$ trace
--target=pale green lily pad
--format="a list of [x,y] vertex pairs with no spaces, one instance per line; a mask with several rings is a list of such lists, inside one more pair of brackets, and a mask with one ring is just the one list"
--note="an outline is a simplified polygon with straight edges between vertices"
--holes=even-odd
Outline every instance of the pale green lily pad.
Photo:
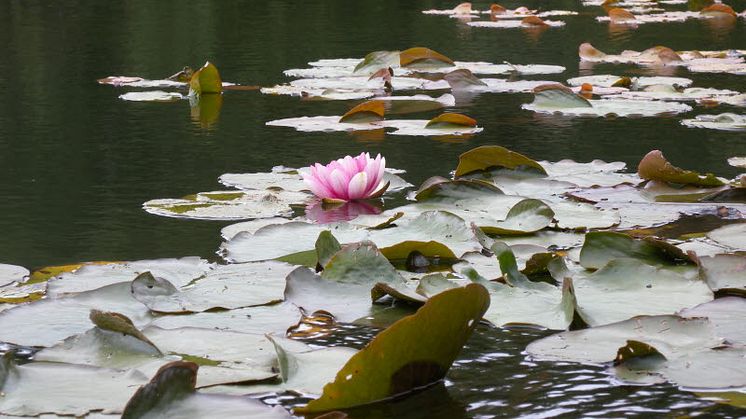
[[130,283],[117,283],[93,290],[80,293],[72,296],[53,299],[45,299],[3,311],[0,315],[0,341],[30,346],[51,346],[70,336],[82,333],[90,328],[89,314],[91,309],[118,312],[130,318],[137,328],[151,322],[150,310],[130,295]]
[[[287,191],[309,191],[308,186],[303,182],[302,178],[297,169],[282,167],[273,167],[272,172],[262,173],[231,173],[220,175],[219,182],[227,186],[243,190],[262,190],[270,188],[280,188]],[[389,182],[388,193],[399,191],[412,185],[397,175],[400,171],[389,168],[384,173],[383,182]]]
[[277,359],[276,366],[279,372],[279,383],[264,383],[251,385],[217,386],[202,390],[203,393],[220,394],[234,394],[239,395],[256,393],[289,391],[308,396],[319,396],[323,391],[323,386],[333,380],[336,374],[358,350],[345,347],[332,347],[315,349],[300,342],[276,337],[268,337],[273,343],[277,352]]
[[[693,83],[691,79],[679,77],[643,76],[630,78],[631,83],[639,88],[655,85],[665,85],[685,87],[690,87]],[[595,86],[606,87],[611,87],[623,78],[619,76],[609,75],[592,75],[572,78],[567,80],[568,85],[573,86],[580,86],[585,83]]]
[[714,328],[707,318],[695,318],[687,319],[672,315],[659,315],[657,316],[639,316],[615,323],[581,330],[563,332],[534,341],[527,346],[526,351],[533,359],[555,361],[566,361],[586,363],[605,363],[615,359],[618,348],[625,346],[628,340],[643,342],[654,347],[667,358],[671,359],[689,352],[704,350],[721,345],[723,340],[716,336]]
[[683,317],[690,318],[707,317],[713,323],[715,330],[717,336],[724,339],[733,344],[746,345],[746,328],[743,327],[743,320],[746,315],[746,299],[739,297],[724,297],[693,307],[682,310],[677,314]]
[[606,162],[602,160],[595,160],[583,163],[570,160],[562,160],[555,162],[540,161],[539,163],[544,168],[547,173],[547,179],[569,182],[580,187],[609,186],[613,186],[624,183],[639,184],[642,180],[634,173],[622,173],[626,168],[626,164],[622,162]]
[[742,168],[746,168],[746,157],[732,157],[728,159],[728,164],[732,166]]
[[295,219],[291,219],[279,217],[273,217],[271,218],[263,218],[240,222],[229,225],[221,229],[221,237],[225,240],[230,240],[239,233],[244,232],[247,234],[253,234],[263,227],[271,225],[288,223],[299,220]]
[[143,102],[172,102],[184,99],[185,97],[181,93],[175,92],[169,92],[157,90],[158,91],[148,91],[130,92],[120,95],[119,98],[126,101]]
[[312,196],[307,193],[270,189],[263,190],[225,191],[203,192],[180,199],[156,199],[144,203],[143,208],[149,213],[168,217],[213,220],[231,220],[274,217],[279,216],[286,217],[292,215],[291,204],[303,204]]
[[574,229],[579,230],[609,228],[618,225],[621,221],[621,216],[616,210],[610,209],[600,209],[590,204],[584,203],[563,201],[561,202],[549,202],[555,213],[556,227],[563,229]]
[[297,323],[301,317],[301,311],[293,304],[283,303],[267,306],[257,306],[231,310],[213,311],[197,313],[189,315],[168,315],[155,318],[150,324],[165,329],[174,329],[186,327],[193,327],[224,330],[246,333],[283,333],[290,327]]
[[301,267],[296,269],[288,275],[285,291],[285,299],[301,307],[307,312],[322,310],[330,312],[338,321],[349,322],[370,315],[372,311],[371,304],[381,297],[383,293],[374,294],[373,289],[379,282],[396,287],[406,287],[406,281],[371,242],[362,242],[355,244],[347,245],[330,258],[320,275],[316,275],[312,270]]
[[621,321],[639,315],[655,315],[672,314],[683,309],[713,300],[712,290],[698,278],[692,279],[665,269],[652,267],[634,259],[614,259],[602,268],[587,277],[573,278],[574,282],[578,313],[589,326],[596,326]]
[[707,236],[719,244],[729,247],[733,250],[742,251],[746,251],[746,223],[739,223],[721,227],[708,233]]
[[0,264],[0,287],[6,286],[15,282],[20,283],[24,281],[24,279],[31,273],[25,268],[20,266],[4,264]]
[[746,358],[746,347],[724,347],[688,354],[680,358],[669,360],[662,368],[659,373],[673,383],[681,387],[712,390],[739,388],[746,386],[746,363],[742,361]]
[[698,258],[698,262],[700,269],[700,276],[710,287],[713,291],[723,291],[731,293],[738,293],[746,295],[746,256],[723,254],[710,257],[705,256]]
[[479,285],[471,284],[465,287],[447,291],[433,297],[413,315],[400,320],[379,334],[362,350],[354,355],[337,374],[335,381],[325,386],[322,396],[304,407],[295,409],[295,413],[323,412],[363,405],[401,395],[442,380],[489,305],[489,296],[485,289]]
[[572,322],[575,304],[571,282],[567,280],[562,289],[544,282],[532,282],[518,270],[515,257],[508,246],[499,243],[492,247],[496,257],[499,261],[501,270],[505,276],[507,284],[486,280],[467,272],[473,281],[482,285],[489,291],[491,300],[490,307],[484,315],[484,319],[497,326],[516,325],[534,325],[550,329],[565,330]]
[[610,116],[623,117],[649,117],[678,114],[691,111],[693,109],[688,105],[676,102],[667,102],[643,100],[606,99],[604,100],[592,100],[588,101],[591,106],[578,106],[557,101],[551,103],[547,102],[524,104],[522,109],[545,114],[559,114],[571,116],[585,116],[606,117]]
[[198,365],[190,362],[177,361],[163,366],[154,376],[149,383],[139,388],[128,402],[122,415],[122,419],[153,419],[157,418],[174,419],[185,419],[211,417],[260,417],[270,419],[291,417],[284,409],[277,407],[271,408],[256,400],[240,397],[196,393],[194,388],[198,371]]
[[664,241],[651,238],[635,239],[626,234],[617,232],[592,232],[586,234],[579,261],[582,266],[589,269],[601,269],[610,261],[620,258],[633,258],[647,264],[658,266],[666,266],[686,264],[692,264],[691,260],[683,251]]
[[[538,26],[533,24],[525,23],[521,20],[510,20],[504,19],[506,20],[486,21],[488,20],[468,22],[467,25],[475,27],[507,29],[522,28],[526,29],[537,28],[542,28],[545,26]],[[547,20],[542,20],[547,27],[561,27],[565,25],[565,22],[561,21]]]
[[[470,252],[462,256],[462,262],[452,265],[453,272],[462,272],[466,267],[471,267],[477,271],[482,276],[490,280],[498,278],[502,276],[502,271],[496,257],[492,256],[486,256],[480,252]],[[547,249],[541,246],[532,244],[517,244],[509,247],[513,253],[516,259],[517,265],[520,270],[525,269],[527,263],[534,255],[547,253]]]
[[722,113],[724,114],[712,115],[698,115],[693,119],[685,119],[681,121],[682,125],[695,128],[704,128],[728,131],[741,132],[746,131],[746,116],[739,115],[731,113]]
[[157,277],[165,278],[177,287],[183,286],[208,271],[213,265],[205,260],[198,257],[185,257],[181,258],[147,260],[102,264],[87,264],[71,272],[64,272],[47,282],[47,296],[55,297],[73,293],[77,293],[92,290],[115,283],[124,282],[130,282],[139,274],[148,271]]
[[372,240],[382,251],[407,241],[415,241],[424,243],[435,241],[446,246],[458,256],[469,251],[479,251],[481,247],[473,232],[461,218],[443,211],[429,211],[406,220],[397,221],[397,227],[378,230],[372,229],[365,229],[350,223],[336,223],[321,225],[299,222],[294,222],[277,225],[270,225],[259,229],[254,234],[241,232],[221,245],[221,252],[227,260],[234,262],[243,262],[278,258],[314,249],[316,239],[322,231],[329,230],[341,244],[358,242],[364,240]]
[[555,213],[551,208],[541,201],[536,199],[525,199],[513,205],[506,216],[505,220],[481,227],[484,232],[489,234],[510,235],[518,235],[529,234],[540,230],[548,226],[553,220]]
[[132,295],[153,311],[163,313],[203,312],[212,309],[233,309],[267,304],[282,300],[285,283],[284,279],[295,267],[285,263],[273,261],[255,263],[220,265],[188,286],[179,289],[165,279],[157,278],[147,274],[141,274],[132,283]]
[[146,382],[148,378],[138,371],[126,371],[60,363],[34,362],[24,365],[11,365],[2,389],[3,395],[0,399],[0,415],[35,416],[51,412],[61,415],[83,416],[91,412],[100,411],[104,413],[121,413],[133,388]]

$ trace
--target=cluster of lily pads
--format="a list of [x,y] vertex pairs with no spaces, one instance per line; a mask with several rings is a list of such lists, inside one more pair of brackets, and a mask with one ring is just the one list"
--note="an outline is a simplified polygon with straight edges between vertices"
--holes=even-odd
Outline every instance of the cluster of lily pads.
[[[578,15],[579,12],[563,10],[551,10],[539,12],[538,10],[528,8],[524,6],[517,7],[514,9],[508,9],[498,4],[494,3],[486,10],[480,11],[472,8],[472,3],[468,2],[464,2],[451,9],[436,9],[426,10],[421,13],[432,15],[446,15],[452,18],[456,18],[470,26],[476,27],[499,28],[508,29],[513,28],[536,29],[542,29],[552,27],[560,27],[565,25],[564,21],[544,20],[542,18],[558,16],[571,16]],[[490,20],[480,20],[474,21],[473,18],[478,18],[483,15],[487,15]]]
[[[496,326],[531,325],[563,332],[533,342],[526,350],[535,359],[607,363],[620,381],[636,383],[667,381],[712,392],[733,391],[746,386],[746,337],[740,324],[746,311],[746,193],[744,177],[729,180],[678,168],[656,150],[643,157],[636,173],[624,172],[624,163],[540,162],[498,146],[482,146],[461,155],[452,178],[433,177],[409,194],[411,204],[367,213],[363,205],[338,221],[309,216],[312,212],[336,214],[343,206],[363,203],[354,201],[327,206],[312,195],[297,169],[278,168],[269,173],[223,174],[220,181],[237,189],[195,194],[176,202],[158,200],[145,203],[146,210],[156,214],[186,218],[249,219],[223,228],[219,253],[226,263],[212,263],[197,257],[126,262],[93,262],[28,271],[20,267],[0,264],[0,340],[6,353],[0,360],[0,414],[32,417],[44,413],[93,417],[177,417],[219,412],[224,416],[252,414],[288,418],[288,412],[245,396],[287,391],[313,399],[294,408],[297,415],[354,407],[398,396],[441,380],[480,319]],[[339,347],[317,348],[293,338],[331,334],[337,322],[386,328],[362,350]],[[386,193],[401,192],[412,186],[390,170],[381,178],[390,185]],[[708,217],[718,220],[711,231],[699,231],[687,218]],[[742,156],[729,163],[745,168]],[[31,357],[31,362],[19,362],[18,356]]]

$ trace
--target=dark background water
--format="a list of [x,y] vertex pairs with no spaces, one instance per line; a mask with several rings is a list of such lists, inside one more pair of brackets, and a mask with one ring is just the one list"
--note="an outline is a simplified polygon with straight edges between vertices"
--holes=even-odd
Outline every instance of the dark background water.
[[[701,21],[642,25],[635,30],[615,31],[593,19],[602,9],[581,7],[579,0],[505,1],[507,7],[527,6],[581,11],[582,16],[562,18],[569,24],[540,33],[515,29],[472,28],[446,17],[421,15],[421,9],[453,7],[457,1],[396,1],[354,2],[338,0],[282,1],[166,1],[124,0],[119,2],[4,0],[0,6],[0,204],[0,262],[34,267],[91,260],[127,260],[194,255],[211,258],[220,243],[219,229],[227,223],[177,220],[147,215],[140,207],[147,200],[221,189],[216,180],[221,173],[263,171],[279,164],[298,167],[363,151],[385,154],[389,166],[408,170],[407,180],[416,185],[432,175],[446,175],[455,167],[459,153],[480,145],[497,144],[539,159],[622,160],[633,169],[644,154],[658,147],[675,164],[732,178],[738,171],[726,164],[727,157],[746,154],[746,134],[683,128],[678,121],[683,117],[626,119],[542,117],[519,108],[531,95],[483,94],[454,109],[476,118],[485,131],[467,140],[446,142],[425,137],[371,136],[343,133],[305,133],[263,125],[271,119],[305,115],[342,115],[353,102],[304,102],[296,98],[261,95],[257,92],[226,92],[219,120],[207,130],[191,119],[188,103],[131,103],[116,98],[125,90],[96,84],[95,79],[111,75],[132,75],[162,79],[186,66],[199,67],[206,59],[216,63],[225,81],[267,86],[287,81],[281,72],[320,58],[360,57],[373,50],[427,46],[460,61],[560,64],[567,67],[565,74],[531,77],[559,81],[585,74],[645,74],[651,71],[634,66],[602,65],[589,69],[579,69],[576,47],[584,40],[609,53],[663,44],[676,49],[746,49],[746,29],[743,18],[728,28]],[[446,403],[445,411],[457,405],[470,415],[576,414],[604,411],[604,398],[591,382],[603,380],[612,398],[677,413],[702,411],[737,416],[734,412],[664,386],[645,391],[611,386],[599,367],[586,374],[580,368],[551,365],[532,367],[521,361],[520,351],[531,338],[507,339],[504,332],[482,332],[475,345],[501,340],[512,343],[508,365],[499,357],[482,362],[459,364],[447,392],[454,401]],[[671,75],[693,78],[697,86],[746,90],[743,76],[695,74],[677,68]],[[579,379],[579,398],[545,399],[552,386],[567,379],[566,374]],[[564,400],[576,400],[574,411],[552,410]],[[735,110],[723,107],[713,110],[699,108],[685,116]],[[467,351],[465,359],[480,358],[481,351]],[[738,12],[746,7],[745,0],[731,2]],[[523,368],[535,381],[518,379]],[[442,398],[423,396],[426,404]],[[475,2],[475,7],[487,8],[488,2]],[[506,390],[503,381],[519,387]],[[506,399],[505,391],[521,395]]]

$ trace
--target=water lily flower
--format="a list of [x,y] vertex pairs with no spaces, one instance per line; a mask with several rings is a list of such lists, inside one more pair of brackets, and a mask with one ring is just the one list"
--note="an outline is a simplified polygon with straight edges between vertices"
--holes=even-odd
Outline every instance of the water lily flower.
[[385,159],[379,153],[374,160],[369,153],[365,152],[355,157],[347,156],[324,165],[317,163],[302,171],[301,174],[305,183],[314,194],[320,198],[333,201],[348,201],[378,197],[384,192],[388,185],[383,183],[383,176],[385,168]]

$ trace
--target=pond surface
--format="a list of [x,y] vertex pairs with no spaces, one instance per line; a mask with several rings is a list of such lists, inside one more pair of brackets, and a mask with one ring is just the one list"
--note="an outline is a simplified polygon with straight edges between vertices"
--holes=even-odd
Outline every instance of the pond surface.
[[[481,145],[500,145],[538,160],[625,161],[633,171],[642,155],[657,147],[676,165],[732,178],[738,171],[725,163],[728,157],[746,154],[746,134],[692,129],[680,125],[680,119],[709,111],[700,107],[684,116],[634,119],[544,117],[519,108],[532,98],[527,94],[483,94],[458,103],[453,110],[474,117],[485,131],[462,141],[439,141],[426,137],[375,136],[352,133],[306,133],[264,125],[268,120],[305,115],[342,115],[352,102],[304,102],[295,97],[267,96],[255,91],[225,93],[219,120],[207,129],[191,119],[187,101],[168,104],[124,102],[116,97],[124,91],[94,82],[108,75],[135,75],[153,79],[171,75],[186,65],[198,67],[207,59],[218,65],[224,80],[264,87],[284,82],[283,69],[306,67],[307,62],[322,58],[357,58],[371,51],[427,46],[459,61],[559,64],[568,68],[564,73],[526,78],[562,81],[582,74],[653,74],[638,66],[607,65],[579,68],[577,46],[587,41],[603,51],[641,50],[659,44],[678,49],[715,50],[746,47],[745,19],[728,28],[701,21],[645,25],[625,31],[612,31],[592,18],[603,11],[568,0],[505,2],[506,7],[529,6],[580,11],[582,15],[563,18],[568,25],[538,33],[519,29],[473,28],[448,17],[421,15],[420,10],[453,7],[456,2],[424,1],[411,2],[287,1],[125,1],[102,4],[90,1],[58,2],[7,0],[0,11],[0,45],[4,45],[0,68],[0,194],[2,198],[0,261],[32,268],[90,260],[131,260],[194,255],[215,259],[223,222],[188,221],[149,216],[140,207],[147,200],[221,189],[216,179],[223,173],[265,171],[276,165],[298,167],[364,151],[385,155],[389,166],[407,170],[406,179],[416,186],[432,175],[447,175],[456,165],[459,153]],[[479,417],[552,416],[739,417],[745,411],[709,402],[670,386],[630,387],[615,385],[602,367],[528,362],[520,351],[544,332],[482,328],[471,340],[443,386],[432,388],[404,401],[356,412],[355,417]],[[746,90],[743,76],[693,73],[679,68],[665,75],[693,78],[696,86]],[[730,2],[738,12],[746,8],[746,0]],[[720,107],[716,113],[738,110]],[[411,117],[431,118],[429,113]],[[475,3],[481,10],[489,4]]]

